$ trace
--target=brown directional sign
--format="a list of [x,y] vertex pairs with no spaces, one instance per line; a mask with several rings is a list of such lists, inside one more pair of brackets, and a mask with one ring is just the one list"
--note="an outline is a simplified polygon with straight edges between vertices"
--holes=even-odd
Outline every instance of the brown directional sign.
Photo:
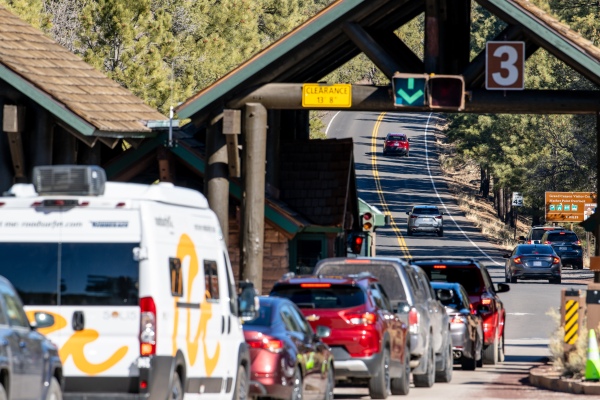
[[500,41],[496,42],[486,42],[486,76],[485,85],[487,90],[524,90],[525,43],[516,41]]
[[545,192],[545,199],[546,222],[582,222],[595,212],[597,202],[597,197],[596,193],[588,192]]

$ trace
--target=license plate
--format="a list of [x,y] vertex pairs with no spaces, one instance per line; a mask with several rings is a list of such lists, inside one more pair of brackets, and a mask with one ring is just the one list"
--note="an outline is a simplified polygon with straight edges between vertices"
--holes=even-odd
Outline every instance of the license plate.
[[542,262],[540,261],[533,261],[533,266],[536,267],[540,267],[542,266]]
[[562,251],[566,251],[567,249],[567,247],[559,247],[559,250]]
[[393,146],[398,147],[399,145],[399,143],[394,143]]

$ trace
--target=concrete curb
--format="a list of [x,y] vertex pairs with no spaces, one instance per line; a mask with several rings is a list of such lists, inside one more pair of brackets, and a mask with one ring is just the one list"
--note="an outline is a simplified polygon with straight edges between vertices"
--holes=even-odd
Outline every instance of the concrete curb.
[[587,382],[582,380],[561,378],[560,373],[554,370],[551,365],[541,365],[541,366],[530,369],[529,380],[532,385],[537,387],[555,391],[575,394],[594,395],[600,395],[600,382]]

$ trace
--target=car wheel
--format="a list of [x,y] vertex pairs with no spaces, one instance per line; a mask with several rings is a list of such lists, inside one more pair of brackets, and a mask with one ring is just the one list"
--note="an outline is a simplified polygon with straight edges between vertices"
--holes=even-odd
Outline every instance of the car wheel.
[[472,371],[476,370],[477,362],[474,358],[470,358],[463,355],[460,360],[461,366],[462,369],[468,371]]
[[[46,400],[62,400],[62,393],[60,385],[58,381],[55,377],[51,377],[50,383],[46,397]],[[1,395],[0,398],[2,398]]]
[[410,351],[407,346],[404,351],[404,362],[402,370],[402,378],[395,378],[391,380],[391,391],[392,395],[408,395],[410,387],[410,374],[411,370],[410,365]]
[[412,236],[413,234],[413,232],[409,229],[407,229],[407,236]]
[[333,365],[329,365],[328,367],[326,391],[324,395],[324,400],[332,400],[334,399],[334,395],[335,379],[334,374]]
[[505,361],[504,342],[504,333],[499,343],[498,356],[498,361],[499,363],[503,363]]
[[440,371],[436,371],[435,381],[438,382],[447,383],[451,382],[452,378],[453,368],[453,361],[452,346],[450,343],[448,346],[448,350],[445,355],[444,364],[444,368]]
[[369,396],[373,399],[386,399],[391,393],[391,383],[389,367],[390,362],[389,355],[389,349],[384,348],[382,357],[381,358],[381,363],[376,374],[370,378],[368,387],[369,389]]
[[244,366],[240,365],[238,368],[236,380],[235,390],[233,396],[233,400],[248,400],[249,396],[249,387],[248,376],[246,370]]
[[409,157],[409,151],[407,151],[405,156],[408,157]]
[[182,400],[183,398],[183,392],[182,385],[179,374],[175,371],[173,374],[172,380],[170,384],[169,395],[168,399],[171,400]]
[[506,272],[505,275],[505,283],[510,283],[510,278]]
[[290,400],[302,400],[303,396],[303,389],[302,374],[299,366],[296,366],[294,373],[292,394],[291,395]]
[[7,400],[8,398],[6,391],[3,385],[1,383],[0,386],[0,400]]
[[517,278],[513,276],[511,276],[510,279],[510,283],[517,283]]
[[556,277],[558,278],[553,278],[549,279],[549,283],[552,284],[561,284],[561,277]]
[[480,359],[476,360],[476,367],[479,368],[483,367],[483,354],[481,349],[478,353],[479,358]]
[[496,365],[498,362],[498,358],[499,342],[497,328],[494,334],[494,338],[493,342],[483,349],[483,363],[485,364]]
[[413,374],[413,380],[416,387],[432,387],[435,381],[435,362],[433,346],[431,342],[428,349],[427,368],[425,374],[417,375]]
[[443,234],[443,229],[440,229],[437,233],[437,234],[439,237],[443,237],[444,233]]

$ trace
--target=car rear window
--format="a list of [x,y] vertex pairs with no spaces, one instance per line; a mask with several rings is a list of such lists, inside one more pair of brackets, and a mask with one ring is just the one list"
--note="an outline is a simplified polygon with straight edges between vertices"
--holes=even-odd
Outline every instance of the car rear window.
[[529,254],[544,254],[549,255],[554,253],[553,249],[549,246],[531,245],[525,245],[521,246],[518,246],[517,249],[516,254],[520,255]]
[[415,208],[413,211],[414,214],[429,215],[439,215],[439,210],[435,208]]
[[403,136],[391,136],[387,138],[389,139],[388,140],[402,141],[406,141],[406,138]]
[[393,265],[382,263],[356,264],[336,263],[326,264],[319,265],[317,273],[324,275],[343,275],[358,274],[362,272],[368,272],[379,280],[390,300],[394,302],[407,300],[406,293],[401,278]]
[[461,266],[431,265],[424,265],[418,264],[426,273],[431,281],[436,282],[460,283],[470,295],[480,294],[484,291],[485,286],[481,272],[477,267]]
[[335,285],[325,288],[318,288],[312,287],[310,288],[302,287],[298,284],[281,284],[275,286],[269,295],[287,298],[293,302],[300,308],[328,309],[337,308],[347,308],[359,306],[365,304],[366,300],[363,290],[359,287],[348,285]]
[[554,242],[575,242],[579,240],[576,234],[575,233],[563,232],[559,232],[555,233],[549,233],[547,237],[547,241]]
[[546,231],[554,229],[550,227],[551,228],[547,228],[533,229],[531,233],[531,240],[535,240],[539,241],[542,237]]
[[263,326],[267,327],[271,325],[271,319],[272,307],[269,305],[265,305],[261,304],[259,310],[257,318],[243,323],[243,327],[250,326]]

